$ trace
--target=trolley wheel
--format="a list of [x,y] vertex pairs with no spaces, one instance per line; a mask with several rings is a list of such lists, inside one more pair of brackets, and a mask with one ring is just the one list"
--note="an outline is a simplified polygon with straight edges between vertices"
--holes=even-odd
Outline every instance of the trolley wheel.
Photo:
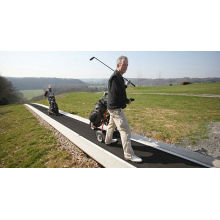
[[104,143],[105,139],[105,135],[106,134],[102,133],[103,132],[99,130],[97,131],[96,132],[96,136],[98,141]]

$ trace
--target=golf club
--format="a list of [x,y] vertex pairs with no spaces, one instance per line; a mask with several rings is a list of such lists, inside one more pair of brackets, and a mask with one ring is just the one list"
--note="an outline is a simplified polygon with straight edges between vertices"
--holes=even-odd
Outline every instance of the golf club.
[[[90,60],[91,61],[94,59],[98,60],[100,62],[107,67],[113,71],[115,71],[113,69],[101,61],[97,58],[95,57],[91,57]],[[131,85],[135,87],[135,85],[129,80],[123,77],[123,79],[124,79],[130,83]]]

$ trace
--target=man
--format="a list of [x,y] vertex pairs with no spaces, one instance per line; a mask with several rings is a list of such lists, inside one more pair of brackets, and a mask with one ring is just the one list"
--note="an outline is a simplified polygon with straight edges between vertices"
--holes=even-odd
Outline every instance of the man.
[[107,130],[105,141],[106,144],[109,145],[113,143],[117,142],[117,139],[112,139],[114,130],[117,126],[117,128],[120,133],[124,154],[125,159],[134,162],[142,162],[142,159],[138,157],[135,155],[131,145],[131,133],[130,128],[128,124],[128,122],[123,112],[123,109],[126,108],[126,104],[130,104],[131,100],[127,98],[126,92],[126,88],[123,77],[121,76],[126,72],[128,65],[128,58],[124,56],[122,56],[117,59],[117,68],[110,78],[108,82],[108,100],[107,107],[110,114],[110,119]]
[[51,85],[48,85],[48,89],[49,90],[45,91],[44,96],[48,98],[49,106],[51,103],[51,98],[54,97],[55,97],[54,92],[53,93]]

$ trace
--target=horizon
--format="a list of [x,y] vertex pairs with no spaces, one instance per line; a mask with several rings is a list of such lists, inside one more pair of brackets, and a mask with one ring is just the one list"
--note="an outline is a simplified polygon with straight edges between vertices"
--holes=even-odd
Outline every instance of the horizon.
[[96,60],[90,61],[90,58],[94,56],[112,68],[116,68],[116,60],[119,56],[123,55],[128,57],[129,63],[128,69],[124,76],[127,78],[148,78],[152,79],[163,78],[197,78],[220,77],[220,51],[82,51],[38,52],[0,52],[0,75],[7,77],[17,77],[21,78],[26,77],[33,77],[42,78],[40,77],[55,78],[91,79],[109,78],[112,73],[108,68]]
[[[44,78],[59,79],[70,79],[85,80],[91,80],[89,79],[93,80],[93,79],[97,80],[101,80],[105,79],[107,80],[110,78],[69,78],[53,77],[19,77],[3,76],[1,77],[12,78]],[[181,79],[186,78],[195,79],[199,79],[214,78],[219,78],[220,80],[220,77],[181,77],[165,78],[141,78],[133,77],[129,77],[129,79]]]

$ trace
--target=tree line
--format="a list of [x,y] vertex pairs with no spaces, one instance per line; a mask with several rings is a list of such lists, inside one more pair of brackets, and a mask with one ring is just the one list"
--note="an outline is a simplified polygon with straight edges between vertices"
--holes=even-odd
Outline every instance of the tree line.
[[23,94],[16,90],[12,83],[4,77],[0,76],[0,105],[4,105],[16,103],[23,103],[24,99],[23,98]]
[[87,84],[77,79],[71,79],[53,78],[46,78],[26,77],[22,78],[12,77],[7,77],[7,79],[11,82],[12,82],[16,89],[21,90],[33,90],[46,89],[49,84],[53,87],[57,87],[74,86],[86,86]]

